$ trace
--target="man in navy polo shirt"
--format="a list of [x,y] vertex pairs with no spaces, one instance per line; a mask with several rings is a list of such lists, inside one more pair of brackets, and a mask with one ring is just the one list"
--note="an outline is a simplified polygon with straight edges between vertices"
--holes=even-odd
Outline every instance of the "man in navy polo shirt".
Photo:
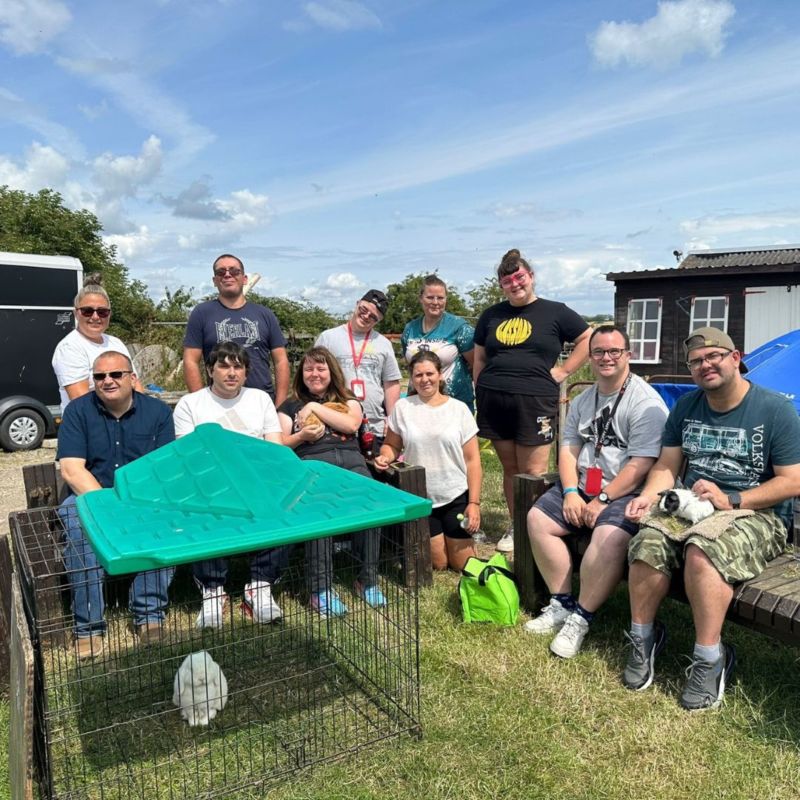
[[[113,486],[115,470],[174,440],[174,427],[169,407],[160,401],[134,391],[136,377],[130,359],[122,353],[109,351],[97,357],[93,365],[94,391],[71,402],[65,411],[58,435],[58,457],[62,476],[71,492],[58,510],[65,529],[64,559],[70,581],[78,658],[94,658],[102,652],[104,631],[103,570],[82,530],[75,506],[77,495]],[[136,574],[131,586],[129,604],[141,644],[149,644],[160,639],[168,598],[168,588],[174,573],[174,567]]]

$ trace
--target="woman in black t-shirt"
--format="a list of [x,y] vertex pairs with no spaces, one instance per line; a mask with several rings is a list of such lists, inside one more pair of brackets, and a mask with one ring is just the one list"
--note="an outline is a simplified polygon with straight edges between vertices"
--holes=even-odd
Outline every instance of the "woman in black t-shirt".
[[[539,474],[546,472],[556,423],[560,384],[587,360],[590,329],[582,317],[562,303],[541,299],[534,294],[534,271],[517,250],[510,250],[503,258],[497,270],[499,282],[507,300],[490,307],[481,314],[475,329],[474,374],[476,385],[477,415],[480,436],[491,440],[503,467],[503,486],[509,511],[513,520],[513,476],[518,473]],[[574,350],[562,366],[556,365],[564,344],[569,341],[575,342]],[[513,536],[510,528],[498,543],[498,551],[513,550]]]
[[[300,458],[328,462],[370,478],[371,476],[358,444],[358,431],[363,418],[363,409],[348,388],[337,360],[326,347],[314,347],[307,352],[294,378],[291,396],[278,409],[284,444],[292,448]],[[307,542],[306,559],[310,575],[311,607],[324,616],[343,616],[348,609],[330,585],[332,553],[331,537]],[[372,607],[386,606],[386,600],[378,585],[379,531],[371,529],[352,534],[353,554],[362,564],[354,588],[356,594]]]

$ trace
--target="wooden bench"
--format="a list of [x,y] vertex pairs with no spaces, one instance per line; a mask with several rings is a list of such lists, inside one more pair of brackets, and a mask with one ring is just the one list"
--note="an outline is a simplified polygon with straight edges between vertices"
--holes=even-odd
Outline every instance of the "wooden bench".
[[[737,585],[727,619],[789,644],[800,645],[800,563],[789,554],[782,554],[768,564],[766,568],[757,578]],[[527,534],[527,513],[538,497],[552,485],[557,475],[538,477],[518,474],[514,479],[514,570],[519,583],[521,606],[534,615],[547,603],[549,594],[543,579],[534,562]],[[589,535],[571,535],[565,538],[573,555],[574,570],[578,569],[581,557],[588,545]],[[671,597],[687,602],[682,583],[676,580],[670,593]],[[798,503],[795,499],[794,538],[800,534]]]

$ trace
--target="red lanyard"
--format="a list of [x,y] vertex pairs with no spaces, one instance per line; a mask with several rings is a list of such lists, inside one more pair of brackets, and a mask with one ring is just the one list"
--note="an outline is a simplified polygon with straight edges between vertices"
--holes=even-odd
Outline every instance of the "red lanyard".
[[365,351],[371,331],[368,331],[363,341],[359,355],[356,358],[354,338],[352,332],[351,324],[348,320],[347,326],[351,351],[356,372],[357,372],[364,355]]

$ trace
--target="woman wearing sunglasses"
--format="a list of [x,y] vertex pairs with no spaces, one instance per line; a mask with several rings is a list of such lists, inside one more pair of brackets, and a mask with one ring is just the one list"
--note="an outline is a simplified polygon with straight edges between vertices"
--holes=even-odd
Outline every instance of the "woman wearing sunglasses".
[[[590,329],[582,317],[562,303],[536,297],[533,269],[515,248],[504,255],[497,270],[498,281],[507,300],[490,307],[481,314],[475,329],[474,374],[476,383],[477,419],[480,435],[491,440],[503,468],[503,486],[509,512],[513,521],[513,476],[518,473],[541,474],[547,471],[557,414],[560,384],[587,360]],[[497,549],[505,553],[513,550],[513,530],[509,530],[498,542]],[[574,350],[562,365],[556,365],[565,342],[574,342]]]
[[[121,340],[106,333],[110,320],[111,311],[109,297],[102,285],[102,276],[98,273],[86,276],[83,287],[76,296],[74,315],[78,326],[60,341],[53,355],[52,364],[59,386],[62,413],[70,401],[90,392],[94,386],[91,372],[93,363],[98,356],[107,351],[119,352],[130,357],[129,351]],[[134,389],[143,392],[143,387],[137,378]]]

